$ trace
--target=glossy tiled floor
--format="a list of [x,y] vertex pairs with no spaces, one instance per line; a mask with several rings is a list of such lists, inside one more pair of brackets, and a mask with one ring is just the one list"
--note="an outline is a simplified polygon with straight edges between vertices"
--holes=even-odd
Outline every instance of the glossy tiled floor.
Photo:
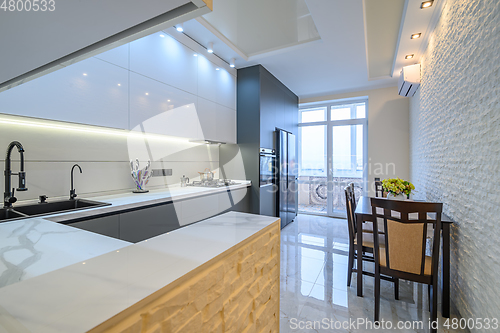
[[[427,291],[427,287],[420,284],[400,281],[400,300],[395,301],[393,284],[386,281],[381,282],[381,319],[384,326],[378,329],[370,328],[373,318],[374,309],[373,286],[373,277],[364,276],[364,297],[356,297],[356,276],[354,272],[351,287],[347,287],[348,232],[346,220],[310,215],[299,215],[296,220],[282,230],[281,241],[281,275],[280,332],[385,332],[389,331],[400,332],[428,332],[429,313]],[[460,332],[456,330],[450,330],[440,327],[439,332]],[[439,324],[443,324],[445,318],[438,316]],[[418,327],[420,321],[426,325],[424,329]],[[359,320],[371,323],[357,325]],[[397,329],[398,323],[407,328]],[[373,270],[372,266],[364,269]]]

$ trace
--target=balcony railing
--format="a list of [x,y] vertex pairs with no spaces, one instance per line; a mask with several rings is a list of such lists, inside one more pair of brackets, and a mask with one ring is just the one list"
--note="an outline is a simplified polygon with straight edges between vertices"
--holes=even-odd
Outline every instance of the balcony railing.
[[299,212],[314,214],[327,214],[328,199],[332,201],[332,209],[334,214],[344,215],[346,211],[345,200],[345,194],[344,189],[349,183],[353,182],[355,185],[355,195],[357,199],[363,194],[363,182],[362,178],[344,177],[334,177],[332,183],[332,190],[330,196],[328,193],[328,186],[327,177],[309,176],[301,176],[298,178],[299,184],[299,194],[298,192],[299,201],[298,206]]

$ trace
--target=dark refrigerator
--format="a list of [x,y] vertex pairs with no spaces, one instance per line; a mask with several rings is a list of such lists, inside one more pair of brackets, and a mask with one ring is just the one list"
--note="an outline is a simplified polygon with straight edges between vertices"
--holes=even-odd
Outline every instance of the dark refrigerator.
[[297,161],[296,144],[296,138],[292,133],[282,130],[276,129],[277,141],[277,159],[279,168],[277,171],[278,176],[277,179],[278,188],[277,205],[277,215],[281,220],[281,229],[294,220],[297,215],[298,191],[297,183],[298,175]]

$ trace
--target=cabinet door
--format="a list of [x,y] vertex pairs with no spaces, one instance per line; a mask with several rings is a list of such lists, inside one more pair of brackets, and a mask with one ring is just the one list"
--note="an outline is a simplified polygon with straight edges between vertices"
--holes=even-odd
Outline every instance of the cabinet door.
[[216,195],[209,195],[201,197],[185,200],[180,202],[182,211],[182,218],[180,222],[181,226],[189,224],[203,220],[216,215],[219,213],[218,196]]
[[245,212],[250,213],[250,201],[249,188],[243,188],[245,189],[240,189],[228,191],[224,193],[219,193],[219,213],[231,211]]
[[116,215],[93,219],[85,221],[68,224],[70,226],[89,231],[103,235],[119,239],[119,214]]
[[198,103],[197,112],[202,131],[202,135],[199,139],[204,139],[213,140],[217,141],[218,137],[217,124],[217,106],[215,102],[202,98],[198,97]]
[[217,88],[216,102],[227,107],[231,109],[236,110],[236,78],[224,69],[219,69],[221,70],[216,71],[216,79],[215,83]]
[[173,204],[166,204],[164,205],[158,206],[120,214],[120,239],[127,241],[136,243],[176,229],[180,227]]
[[276,216],[276,202],[277,186],[274,184],[269,184],[259,188],[260,192],[260,214],[270,216]]
[[167,84],[176,88],[193,94],[197,94],[197,81],[198,59],[192,55],[196,53],[167,34],[163,34],[158,33],[137,40],[130,43],[130,70],[153,79]]
[[268,148],[270,149],[274,148],[273,143],[273,138],[276,125],[279,127],[275,120],[276,116],[276,106],[277,102],[276,99],[277,97],[275,92],[276,88],[274,84],[271,81],[264,77],[261,77],[261,90],[260,113],[260,147]]
[[285,129],[295,134],[296,135],[299,133],[297,132],[298,126],[298,107],[297,100],[291,96],[285,93],[284,95],[285,97],[285,121],[286,121],[285,125]]
[[250,189],[248,186],[247,188],[234,190],[231,191],[231,194],[234,205],[232,210],[234,211],[241,212],[250,213],[251,209],[250,200],[250,192],[249,194]]
[[216,70],[217,66],[205,57],[202,55],[198,55],[198,96],[205,99],[209,100],[213,102],[217,102],[217,90],[219,85],[216,83],[218,70]]
[[216,119],[217,141],[229,143],[236,143],[237,134],[236,133],[236,111],[219,104],[216,104]]
[[89,58],[41,77],[0,93],[0,104],[2,113],[54,120],[124,129],[128,129],[128,71],[125,69],[96,58]]
[[196,110],[197,106],[197,97],[194,95],[138,74],[130,72],[130,130],[143,131],[150,133],[189,138],[199,138],[202,131]]
[[108,51],[102,53],[95,56],[95,58],[103,60],[110,63],[124,68],[129,70],[129,48],[130,44],[127,44],[114,48]]

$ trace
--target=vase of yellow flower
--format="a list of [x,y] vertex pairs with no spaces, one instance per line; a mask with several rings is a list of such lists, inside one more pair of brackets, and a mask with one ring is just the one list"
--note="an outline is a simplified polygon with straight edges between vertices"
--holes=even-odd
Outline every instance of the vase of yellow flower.
[[388,179],[383,179],[382,184],[384,191],[388,193],[386,198],[393,200],[405,200],[410,197],[411,192],[416,188],[413,184],[408,181],[397,178],[392,178]]

